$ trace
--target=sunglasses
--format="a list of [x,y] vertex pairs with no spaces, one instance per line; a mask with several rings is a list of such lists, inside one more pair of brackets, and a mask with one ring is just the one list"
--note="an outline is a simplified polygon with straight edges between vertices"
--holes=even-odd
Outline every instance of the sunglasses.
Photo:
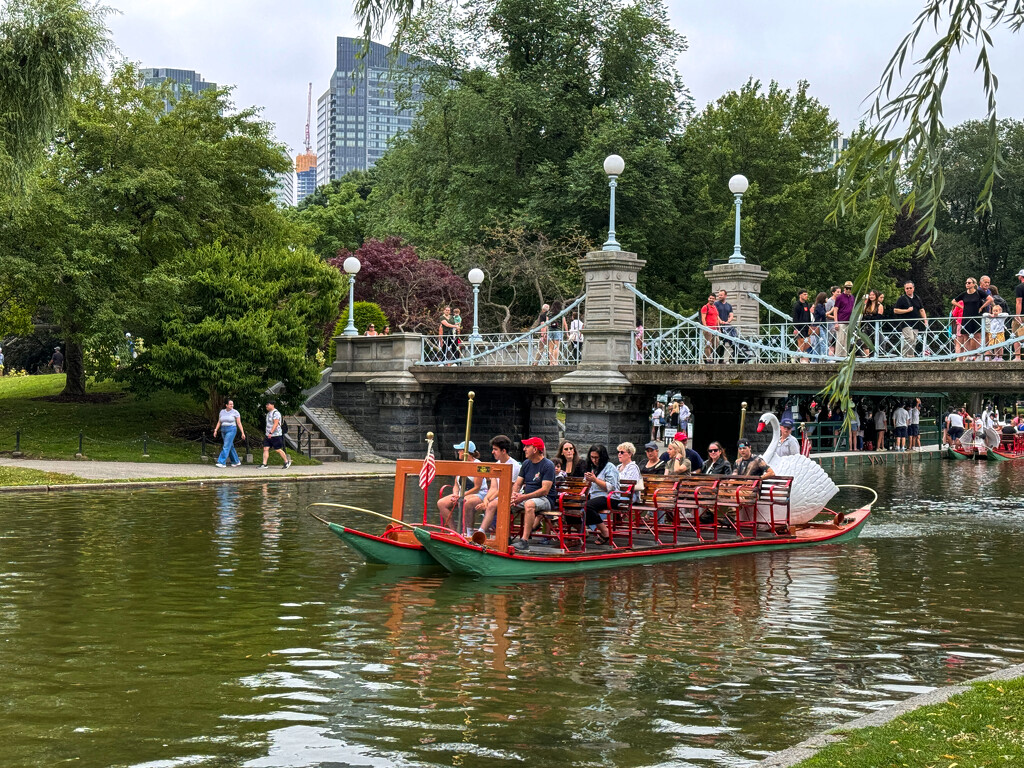
[[628,454],[628,451],[623,450],[619,450],[617,453],[620,455],[624,454]]
[[709,447],[708,452],[709,454],[714,453],[720,453],[720,450],[718,449],[710,449]]

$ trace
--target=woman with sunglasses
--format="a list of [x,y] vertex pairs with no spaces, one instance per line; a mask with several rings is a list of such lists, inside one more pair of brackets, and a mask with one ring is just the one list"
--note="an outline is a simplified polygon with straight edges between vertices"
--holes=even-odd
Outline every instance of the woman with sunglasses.
[[708,448],[708,461],[704,467],[703,473],[707,475],[728,475],[732,473],[732,466],[726,455],[723,447],[721,443],[715,441],[710,444]]
[[951,301],[953,308],[962,308],[962,319],[957,337],[958,351],[972,351],[978,349],[980,343],[981,319],[981,308],[986,298],[978,289],[977,282],[972,278],[967,278],[964,291]]
[[[639,501],[639,486],[642,481],[641,469],[633,459],[637,449],[632,442],[625,442],[618,445],[617,452],[619,463],[617,467],[620,483],[627,482],[634,484],[633,502]],[[614,502],[618,500],[613,499],[613,507],[619,508],[620,504]]]
[[559,445],[558,452],[555,461],[556,467],[568,477],[583,478],[585,471],[585,460],[580,457],[577,452],[576,447],[572,441],[563,439]]
[[610,538],[606,520],[609,503],[608,496],[619,491],[619,476],[616,466],[610,462],[607,447],[602,444],[593,444],[588,451],[589,460],[584,477],[590,484],[588,492],[589,497],[584,506],[585,512],[585,524],[596,528],[597,544],[607,544]]

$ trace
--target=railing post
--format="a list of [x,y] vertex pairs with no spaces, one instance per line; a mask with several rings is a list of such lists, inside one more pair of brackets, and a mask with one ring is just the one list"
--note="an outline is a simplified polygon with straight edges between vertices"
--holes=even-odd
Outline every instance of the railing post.
[[880,333],[880,329],[881,321],[877,320],[873,321],[874,329],[874,357],[882,357],[882,351],[880,341],[881,334]]
[[83,432],[80,430],[78,438],[78,450],[76,454],[76,458],[81,458],[83,455]]
[[208,458],[206,454],[206,442],[207,442],[205,430],[201,434],[201,454],[200,459],[202,463],[208,461]]
[[253,456],[250,449],[249,438],[247,433],[244,440],[245,448],[245,461],[250,464],[253,463]]
[[312,459],[312,430],[307,430],[307,458]]
[[23,455],[20,448],[21,431],[19,428],[16,432],[16,442],[14,451],[11,455],[16,458]]
[[143,441],[143,458],[149,458],[148,449],[148,433],[144,432]]

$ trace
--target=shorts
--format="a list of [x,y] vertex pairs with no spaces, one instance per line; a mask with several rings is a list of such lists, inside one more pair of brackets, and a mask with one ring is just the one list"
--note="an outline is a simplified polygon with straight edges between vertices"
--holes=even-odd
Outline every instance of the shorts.
[[269,436],[265,436],[263,445],[266,447],[277,450],[285,449],[284,439],[283,435]]
[[908,427],[904,426],[900,427],[894,427],[894,436],[897,438],[906,438],[908,435]]
[[550,330],[548,334],[548,340],[552,342],[561,342],[563,338],[563,331],[559,330]]
[[964,431],[964,427],[951,427],[946,431],[949,437],[954,440],[959,439],[963,435]]
[[920,435],[920,428],[919,424],[911,424],[908,428],[908,436],[912,437],[916,437]]
[[1014,318],[1011,324],[1012,336],[1019,337],[1024,335],[1024,321]]
[[[549,498],[545,496],[541,497],[537,497],[527,500],[535,503],[535,511],[539,513],[551,511],[553,507]],[[522,508],[525,502],[515,505],[519,508]]]
[[986,346],[992,346],[1004,343],[1006,339],[1005,338],[1005,332],[1001,332],[999,333],[989,333],[986,343]]
[[960,333],[964,335],[970,335],[972,336],[980,332],[981,328],[980,318],[976,317],[969,317],[962,320],[960,329]]

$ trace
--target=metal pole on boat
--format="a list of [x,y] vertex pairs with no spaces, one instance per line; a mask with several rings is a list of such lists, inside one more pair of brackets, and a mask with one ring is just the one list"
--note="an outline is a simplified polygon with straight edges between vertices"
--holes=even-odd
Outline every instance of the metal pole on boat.
[[744,435],[744,431],[746,415],[748,404],[745,400],[741,404],[741,413],[739,433],[739,439],[742,439]]
[[[474,458],[470,450],[470,435],[475,392],[469,390],[465,433],[463,445],[463,461],[472,462]],[[464,501],[468,484],[468,477],[464,477],[459,484],[459,490],[458,509],[460,514],[461,526],[460,533],[466,530],[465,522]]]

